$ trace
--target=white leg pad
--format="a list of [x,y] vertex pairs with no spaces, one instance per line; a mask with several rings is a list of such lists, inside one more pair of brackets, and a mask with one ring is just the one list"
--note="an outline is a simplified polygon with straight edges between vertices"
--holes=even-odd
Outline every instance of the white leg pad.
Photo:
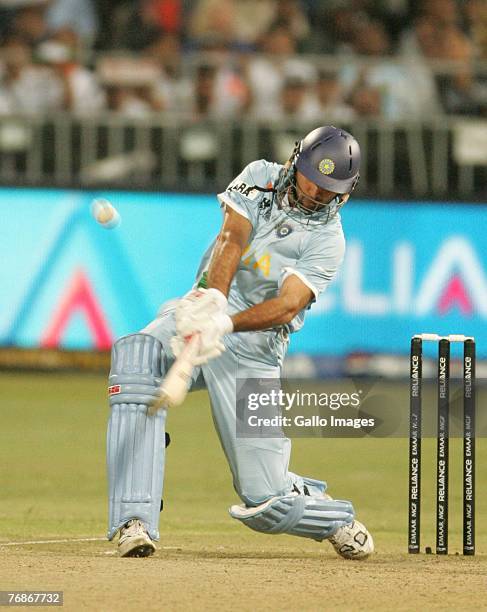
[[339,528],[351,523],[354,518],[354,512],[352,504],[347,501],[328,499],[322,496],[311,496],[298,493],[292,493],[285,496],[274,497],[259,506],[249,508],[243,505],[233,505],[229,511],[232,517],[239,520],[252,529],[263,533],[274,534],[286,533],[321,541],[335,534]]
[[107,461],[109,488],[109,523],[108,538],[112,539],[123,524],[132,519],[140,519],[145,525],[152,540],[159,540],[159,517],[163,484],[165,445],[165,428],[166,410],[160,410],[153,416],[148,415],[147,408],[152,398],[156,396],[162,374],[161,367],[162,345],[157,339],[145,334],[135,334],[120,339],[114,346],[112,353],[112,367],[109,381],[111,393],[110,397],[111,411],[107,435]]

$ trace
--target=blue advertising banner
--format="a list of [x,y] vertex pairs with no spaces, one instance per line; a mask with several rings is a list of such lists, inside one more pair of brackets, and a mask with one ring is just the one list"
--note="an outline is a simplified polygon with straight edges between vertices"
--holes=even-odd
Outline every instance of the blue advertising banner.
[[[186,292],[192,284],[201,254],[217,234],[222,217],[215,196],[114,192],[105,193],[23,189],[0,189],[0,216],[2,231],[0,246],[0,345],[107,349],[116,337],[138,330],[154,317],[161,303]],[[344,209],[342,217],[347,241],[347,256],[338,278],[308,314],[305,328],[293,337],[290,351],[317,354],[343,355],[355,351],[369,351],[407,353],[410,335],[421,332],[458,333],[477,336],[479,355],[487,357],[487,250],[486,245],[487,205],[352,201]],[[95,197],[107,197],[121,213],[122,225],[108,232],[91,218],[90,205]]]

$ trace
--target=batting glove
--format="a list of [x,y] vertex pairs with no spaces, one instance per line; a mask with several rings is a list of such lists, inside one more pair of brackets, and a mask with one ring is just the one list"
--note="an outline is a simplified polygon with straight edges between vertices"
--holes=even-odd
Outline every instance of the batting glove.
[[186,327],[186,321],[192,319],[196,320],[205,319],[215,313],[225,313],[228,305],[227,299],[224,294],[217,289],[213,288],[210,289],[198,288],[192,290],[181,298],[176,308],[175,314],[177,331],[182,335],[186,335],[178,328],[181,325]]
[[200,333],[200,344],[198,354],[194,361],[194,365],[201,365],[218,356],[224,352],[225,347],[222,341],[223,335],[233,332],[233,323],[230,317],[226,314],[214,314],[204,319],[191,319],[187,320],[187,325],[182,326],[182,333],[179,333],[171,339],[171,347],[175,356],[178,357],[184,347],[186,339],[190,337],[195,333]]

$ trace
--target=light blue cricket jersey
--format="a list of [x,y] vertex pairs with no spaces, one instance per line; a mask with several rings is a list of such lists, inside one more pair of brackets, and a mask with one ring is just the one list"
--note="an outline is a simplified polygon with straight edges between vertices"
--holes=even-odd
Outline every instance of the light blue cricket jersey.
[[[250,221],[252,228],[249,242],[243,254],[230,288],[228,298],[230,314],[241,311],[278,295],[280,286],[289,275],[295,274],[311,289],[316,299],[334,277],[343,259],[345,248],[345,242],[339,214],[327,224],[304,225],[290,218],[285,211],[279,208],[277,199],[271,191],[265,191],[276,184],[282,165],[260,159],[249,164],[218,198],[222,207],[229,206]],[[281,337],[298,330],[303,326],[306,308],[296,315],[293,321],[280,329]],[[204,254],[198,272],[198,280],[208,267],[215,240]],[[268,332],[246,332],[238,335],[242,338],[246,335],[246,342],[251,342],[251,336]],[[276,348],[284,356],[286,346]],[[255,347],[248,347],[254,352]]]

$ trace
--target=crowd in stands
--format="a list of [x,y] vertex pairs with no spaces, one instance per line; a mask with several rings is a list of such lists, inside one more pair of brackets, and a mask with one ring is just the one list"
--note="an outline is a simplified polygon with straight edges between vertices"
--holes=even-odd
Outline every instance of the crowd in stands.
[[479,0],[0,0],[0,113],[49,113],[67,111],[86,116],[109,111],[132,117],[144,117],[154,113],[179,113],[194,120],[254,118],[267,121],[332,121],[346,123],[358,118],[415,119],[445,114],[487,116],[487,1]]

